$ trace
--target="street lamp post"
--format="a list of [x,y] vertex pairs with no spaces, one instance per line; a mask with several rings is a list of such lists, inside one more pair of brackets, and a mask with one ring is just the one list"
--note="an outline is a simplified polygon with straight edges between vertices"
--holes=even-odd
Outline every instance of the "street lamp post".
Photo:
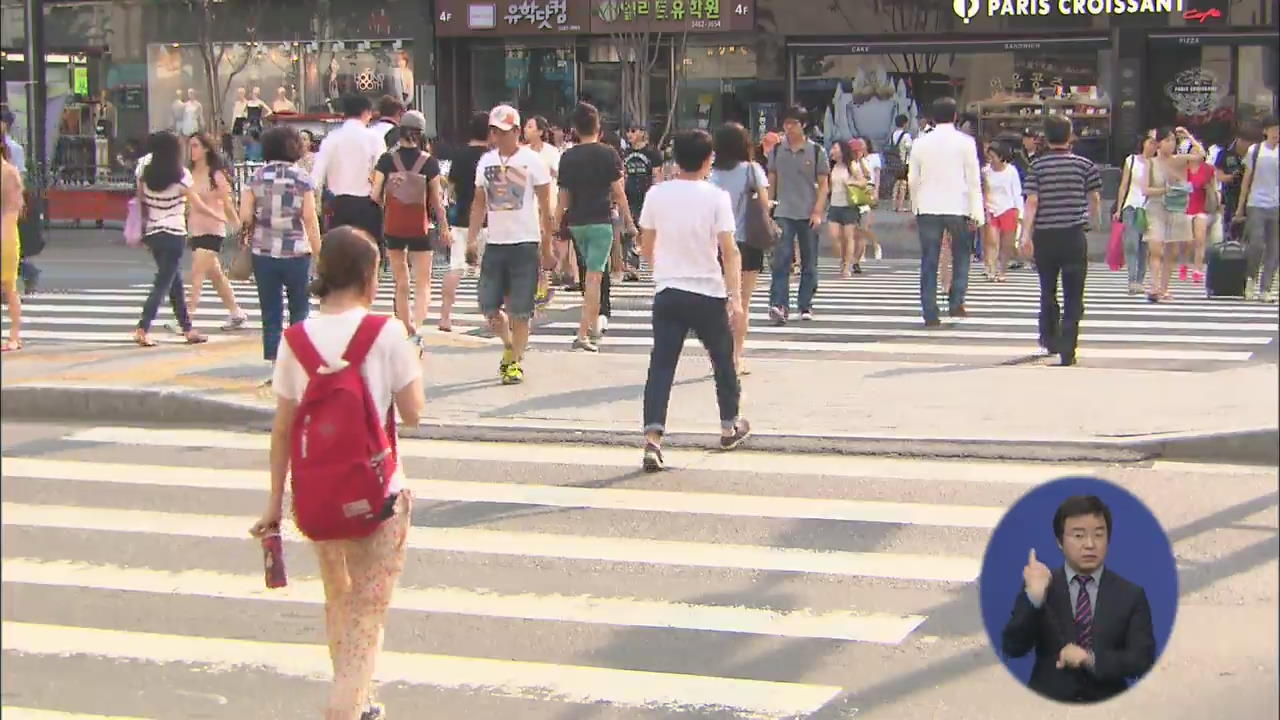
[[[46,50],[42,0],[25,0],[25,22],[26,36],[25,57],[28,70],[27,96],[28,152],[30,167],[30,186],[32,201],[28,212],[34,214],[27,228],[27,232],[43,233],[45,221],[45,187],[47,180],[48,157],[47,146],[47,119]],[[42,245],[41,240],[23,238],[34,246]]]

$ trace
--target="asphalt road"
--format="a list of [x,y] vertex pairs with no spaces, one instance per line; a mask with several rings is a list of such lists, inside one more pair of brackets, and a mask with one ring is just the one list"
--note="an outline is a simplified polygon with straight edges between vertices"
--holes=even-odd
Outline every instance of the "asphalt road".
[[[981,625],[975,576],[993,523],[1031,485],[1058,476],[1096,470],[1143,498],[1170,532],[1180,568],[1181,604],[1171,645],[1149,678],[1104,710],[1107,718],[1274,718],[1277,711],[1277,473],[1269,469],[1175,465],[1104,467],[928,462],[873,458],[670,452],[668,473],[641,475],[636,452],[620,448],[408,441],[401,447],[416,500],[408,561],[390,616],[379,674],[390,717],[556,720],[656,720],[660,718],[971,718],[985,720],[1082,717],[1021,690],[997,661]],[[285,592],[263,590],[259,549],[245,534],[265,498],[265,436],[217,431],[4,423],[3,432],[3,701],[7,718],[26,708],[139,718],[296,719],[318,717],[328,669],[315,567],[309,548],[291,541],[285,550],[291,585]]]

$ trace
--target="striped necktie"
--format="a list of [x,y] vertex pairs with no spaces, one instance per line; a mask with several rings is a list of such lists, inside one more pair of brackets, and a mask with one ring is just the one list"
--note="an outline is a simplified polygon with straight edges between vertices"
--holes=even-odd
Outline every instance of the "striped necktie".
[[1076,575],[1074,580],[1079,587],[1075,610],[1074,621],[1076,633],[1076,644],[1087,651],[1092,648],[1093,636],[1093,610],[1088,591],[1089,584],[1094,580],[1091,576]]

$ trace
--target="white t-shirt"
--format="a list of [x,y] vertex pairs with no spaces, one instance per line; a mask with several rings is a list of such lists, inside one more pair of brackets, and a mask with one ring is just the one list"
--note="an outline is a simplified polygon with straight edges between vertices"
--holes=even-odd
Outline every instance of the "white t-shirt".
[[1258,149],[1257,167],[1254,167],[1254,153],[1252,148],[1245,157],[1245,164],[1254,170],[1246,207],[1271,208],[1280,207],[1280,145],[1270,148],[1264,141]]
[[1147,197],[1145,192],[1146,184],[1146,174],[1151,162],[1140,155],[1131,155],[1125,160],[1130,170],[1130,182],[1128,192],[1122,207],[1145,208]]
[[181,179],[158,193],[147,186],[139,172],[139,179],[143,185],[143,198],[146,209],[145,235],[164,233],[185,237],[187,233],[186,213],[187,207],[185,191],[195,183],[188,169],[183,168]]
[[654,186],[647,192],[639,222],[641,228],[656,231],[653,265],[653,277],[657,292],[670,288],[718,298],[728,297],[719,258],[719,233],[735,231],[735,221],[729,194],[710,182],[675,179]]
[[541,150],[535,151],[545,164],[551,173],[551,186],[549,195],[552,207],[553,214],[558,197],[558,184],[557,180],[562,152],[552,145],[544,142]]
[[1017,209],[1021,215],[1024,204],[1020,175],[1015,167],[1010,164],[1006,164],[1003,170],[998,171],[988,165],[982,169],[987,183],[988,209],[993,216],[998,216],[1012,209]]
[[867,166],[871,172],[871,183],[878,188],[880,183],[880,178],[882,167],[882,156],[878,153],[871,153],[866,156],[865,160]]
[[550,170],[539,155],[526,146],[522,146],[509,158],[501,157],[498,150],[492,150],[485,154],[478,163],[476,175],[476,189],[485,193],[488,217],[488,230],[487,245],[511,245],[541,241],[541,226],[535,188],[551,184]]

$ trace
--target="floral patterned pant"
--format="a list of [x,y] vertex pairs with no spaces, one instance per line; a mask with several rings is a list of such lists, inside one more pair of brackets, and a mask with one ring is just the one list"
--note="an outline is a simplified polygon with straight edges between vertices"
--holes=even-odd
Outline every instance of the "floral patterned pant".
[[326,600],[326,630],[334,674],[334,680],[325,716],[326,720],[358,720],[372,699],[372,677],[383,640],[385,619],[395,586],[404,566],[407,536],[411,521],[412,498],[408,490],[402,490],[396,504],[395,514],[387,520],[370,536],[357,540],[326,541],[314,543],[319,562]]

